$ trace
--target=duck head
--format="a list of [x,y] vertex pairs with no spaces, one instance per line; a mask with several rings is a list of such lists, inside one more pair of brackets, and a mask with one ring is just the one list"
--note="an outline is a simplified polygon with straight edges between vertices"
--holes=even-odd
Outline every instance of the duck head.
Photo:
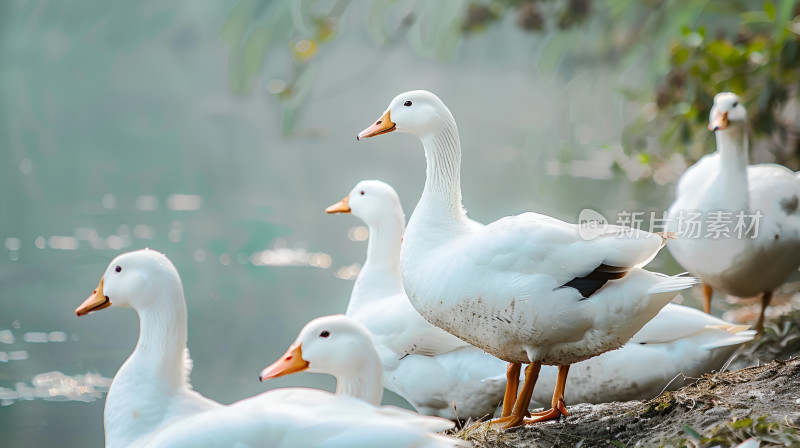
[[260,381],[275,378],[302,371],[330,374],[339,379],[357,377],[363,369],[363,354],[368,350],[375,350],[370,336],[361,326],[343,315],[333,315],[318,318],[311,321],[302,329],[295,341],[283,356],[277,361],[263,370],[259,376]]
[[366,180],[358,183],[344,199],[326,209],[326,213],[351,213],[361,219],[370,226],[378,226],[388,216],[392,216],[398,209],[402,215],[402,209],[398,195],[391,186],[383,182],[375,180]]
[[109,307],[130,307],[138,310],[146,307],[161,294],[165,288],[171,288],[181,283],[177,270],[169,259],[164,254],[154,250],[144,249],[126,253],[114,258],[108,266],[97,287],[93,292],[75,311],[77,316],[82,316]]
[[714,131],[726,130],[729,126],[746,122],[746,111],[739,98],[736,94],[729,92],[724,92],[716,95],[714,99],[714,104],[711,110],[709,120],[709,130]]
[[430,92],[423,90],[416,90],[403,93],[397,96],[390,102],[389,106],[380,118],[372,125],[365,129],[356,136],[358,140],[395,131],[409,133],[422,137],[435,133],[447,124],[448,120],[452,120],[452,115],[449,110],[437,96]]

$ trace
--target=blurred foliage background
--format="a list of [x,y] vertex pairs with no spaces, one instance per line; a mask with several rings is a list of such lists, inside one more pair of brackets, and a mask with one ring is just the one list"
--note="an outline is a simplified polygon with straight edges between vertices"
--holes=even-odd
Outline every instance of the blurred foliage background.
[[[567,79],[586,68],[609,67],[621,78],[617,90],[641,109],[625,130],[621,141],[626,151],[644,163],[656,165],[667,163],[673,153],[685,154],[692,163],[709,150],[706,125],[714,94],[724,91],[736,92],[746,103],[751,120],[753,143],[758,161],[772,161],[798,168],[800,152],[797,99],[800,76],[800,3],[793,0],[777,1],[718,0],[647,0],[635,3],[624,0],[499,0],[438,2],[382,0],[366,4],[349,0],[315,1],[241,0],[228,16],[222,28],[222,39],[228,44],[231,90],[242,95],[251,91],[267,58],[290,58],[285,72],[267,86],[282,106],[284,134],[292,133],[296,114],[318,74],[314,61],[341,29],[341,17],[348,7],[368,8],[367,29],[374,45],[387,52],[402,39],[421,57],[449,62],[458,57],[459,42],[464,39],[480,39],[490,27],[513,26],[542,38],[516,47],[515,52],[537,54],[530,70]],[[624,78],[631,70],[637,74],[636,79]]]
[[[734,90],[745,100],[753,129],[752,161],[783,163],[798,169],[798,36],[800,24],[798,1],[452,0],[232,0],[213,2],[8,0],[0,3],[0,252],[0,392],[0,446],[98,446],[102,439],[102,394],[76,394],[73,380],[89,372],[110,379],[130,352],[139,331],[135,315],[115,309],[77,320],[72,311],[93,289],[109,260],[122,251],[151,246],[168,254],[182,274],[189,310],[189,346],[196,365],[191,379],[197,391],[229,403],[270,388],[297,385],[333,388],[331,378],[300,374],[260,385],[255,374],[282,354],[305,322],[320,315],[343,311],[365,251],[364,241],[353,237],[360,221],[323,215],[361,179],[378,178],[395,186],[409,216],[424,184],[424,159],[417,139],[403,134],[356,142],[355,134],[376,119],[398,92],[423,88],[437,93],[454,113],[463,142],[463,198],[472,218],[485,222],[530,209],[574,222],[583,207],[597,210],[613,221],[619,210],[663,211],[672,199],[675,179],[692,163],[715,147],[705,121],[715,92]],[[664,273],[683,272],[665,250],[649,266]],[[387,393],[385,402],[402,405],[402,400]],[[693,294],[684,294],[685,303],[696,304]],[[719,300],[716,315],[730,307]]]

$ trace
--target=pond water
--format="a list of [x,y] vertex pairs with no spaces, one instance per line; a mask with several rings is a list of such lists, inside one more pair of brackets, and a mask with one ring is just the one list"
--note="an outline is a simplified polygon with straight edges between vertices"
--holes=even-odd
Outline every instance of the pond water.
[[[317,73],[288,137],[284,112],[266,86],[287,71],[281,59],[266,65],[251,94],[232,95],[228,80],[228,49],[218,36],[233,2],[135,2],[127,6],[95,1],[74,7],[40,1],[13,1],[0,4],[0,155],[0,288],[0,446],[101,446],[103,401],[109,381],[135,345],[138,328],[134,311],[113,309],[78,319],[73,310],[92,292],[110,259],[122,252],[147,246],[167,253],[182,274],[189,311],[189,345],[194,362],[193,387],[226,404],[271,388],[295,385],[333,388],[333,379],[304,373],[260,384],[258,372],[282,354],[305,322],[320,315],[343,312],[366,248],[361,223],[351,216],[326,216],[323,211],[363,179],[381,179],[395,186],[409,216],[424,184],[424,155],[416,137],[396,134],[356,143],[355,134],[376,119],[396,93],[420,87],[435,92],[447,103],[458,122],[464,149],[462,177],[465,204],[474,219],[487,222],[504,215],[533,210],[571,221],[586,207],[614,216],[619,210],[663,210],[672,196],[672,185],[632,180],[614,165],[628,163],[618,144],[620,132],[635,111],[617,92],[620,81],[612,70],[601,66],[564,80],[532,70],[543,37],[525,35],[512,26],[496,26],[479,37],[462,39],[456,59],[448,62],[422,58],[403,42],[388,49],[373,43],[362,25],[367,13],[352,7],[345,13],[341,34],[316,56]],[[650,267],[669,274],[681,271],[665,252]],[[388,393],[385,402],[404,405],[402,400]]]

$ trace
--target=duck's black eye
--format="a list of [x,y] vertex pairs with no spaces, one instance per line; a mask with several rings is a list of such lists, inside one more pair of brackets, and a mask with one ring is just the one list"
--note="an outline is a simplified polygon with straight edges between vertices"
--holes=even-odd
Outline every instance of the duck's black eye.
[[411,101],[405,101],[404,106],[409,107],[413,104],[412,103]]
[[319,336],[322,338],[328,338],[330,335],[329,331],[325,330],[326,331],[322,331]]
[[121,266],[117,266],[116,265],[115,270],[117,273],[121,272],[122,268]]
[[365,193],[363,190],[361,191],[360,192],[361,195],[365,195]]
[[734,108],[738,106],[739,104],[739,102],[737,101],[733,103],[732,107]]

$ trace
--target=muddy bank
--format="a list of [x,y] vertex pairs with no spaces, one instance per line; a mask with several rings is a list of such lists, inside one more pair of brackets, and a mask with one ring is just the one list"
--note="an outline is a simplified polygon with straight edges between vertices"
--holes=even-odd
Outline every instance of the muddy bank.
[[793,358],[787,361],[774,361],[766,365],[718,374],[706,375],[696,383],[673,392],[667,392],[648,402],[632,402],[569,406],[570,415],[559,420],[500,432],[488,429],[486,423],[473,425],[461,431],[459,435],[473,442],[476,447],[627,446],[732,446],[755,435],[762,442],[761,446],[800,446],[800,358]]

